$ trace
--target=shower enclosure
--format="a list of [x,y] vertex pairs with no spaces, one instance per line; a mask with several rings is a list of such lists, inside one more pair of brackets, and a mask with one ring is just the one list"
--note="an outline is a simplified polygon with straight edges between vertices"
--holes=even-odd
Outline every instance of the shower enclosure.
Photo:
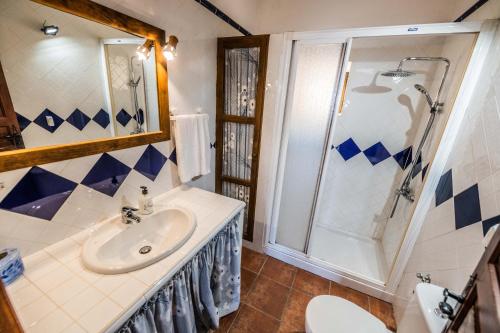
[[402,246],[419,201],[429,201],[430,194],[421,195],[473,52],[479,32],[479,24],[454,24],[345,30],[316,33],[295,33],[286,35],[285,54],[289,51],[283,76],[287,83],[287,90],[283,97],[283,119],[271,218],[266,245],[266,252],[289,262],[360,289],[367,288],[385,293],[388,285],[397,283],[398,257],[403,257]]

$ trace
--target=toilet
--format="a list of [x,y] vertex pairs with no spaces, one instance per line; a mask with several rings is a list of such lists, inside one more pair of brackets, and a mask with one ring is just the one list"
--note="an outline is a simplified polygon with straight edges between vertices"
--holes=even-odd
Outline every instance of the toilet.
[[313,298],[307,305],[306,312],[305,328],[307,333],[334,333],[338,332],[361,333],[388,333],[390,332],[382,321],[360,307],[351,302],[339,297],[326,295],[322,295]]

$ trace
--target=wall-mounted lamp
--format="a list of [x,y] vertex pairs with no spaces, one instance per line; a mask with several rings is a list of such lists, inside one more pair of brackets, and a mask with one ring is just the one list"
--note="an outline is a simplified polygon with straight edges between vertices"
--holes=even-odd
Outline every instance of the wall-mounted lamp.
[[59,27],[54,25],[46,25],[46,21],[45,20],[41,29],[40,29],[45,35],[50,36],[56,36],[59,31]]
[[139,59],[143,61],[149,59],[151,52],[151,50],[153,46],[153,42],[150,40],[145,40],[147,41],[143,44],[137,47],[136,52],[137,55]]
[[166,59],[169,61],[173,60],[177,55],[177,49],[178,39],[176,36],[170,35],[168,39],[168,42],[163,46],[162,51]]

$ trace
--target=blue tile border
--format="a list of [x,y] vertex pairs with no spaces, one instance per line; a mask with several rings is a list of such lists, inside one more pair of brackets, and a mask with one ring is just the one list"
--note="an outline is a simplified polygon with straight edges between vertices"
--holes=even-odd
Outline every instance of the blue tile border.
[[455,225],[456,229],[459,229],[468,226],[477,222],[481,221],[481,214],[478,184],[475,184],[462,192],[458,194],[454,197],[455,221]]
[[377,142],[377,143],[368,148],[363,151],[364,154],[368,159],[372,165],[376,165],[390,157],[391,157],[391,155],[387,150],[384,145],[380,142]]
[[446,172],[446,173],[442,175],[435,191],[435,206],[439,206],[440,205],[449,199],[453,197],[453,190],[452,173],[452,169],[451,169]]
[[148,146],[134,167],[134,169],[146,177],[153,181],[155,180],[165,163],[167,162],[168,158],[166,157],[159,151],[151,145]]
[[51,220],[76,187],[77,183],[62,177],[39,167],[35,166],[30,169],[12,189],[0,203],[0,208],[5,210],[47,220]]
[[122,184],[132,169],[107,153],[103,153],[82,181],[81,184],[85,185],[108,196],[113,197],[116,192]]
[[361,152],[360,148],[357,145],[352,138],[350,138],[345,141],[336,147],[337,150],[344,160],[347,161]]

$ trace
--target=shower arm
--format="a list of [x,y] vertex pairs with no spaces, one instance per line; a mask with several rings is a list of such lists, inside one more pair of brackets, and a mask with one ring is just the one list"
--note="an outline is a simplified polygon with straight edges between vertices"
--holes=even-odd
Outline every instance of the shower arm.
[[446,58],[442,57],[406,57],[401,60],[398,66],[398,70],[402,70],[404,63],[408,61],[422,61],[441,62],[445,62],[445,68],[437,94],[432,107],[432,112],[437,111],[438,107],[439,107],[441,94],[449,71],[450,64],[450,60]]

